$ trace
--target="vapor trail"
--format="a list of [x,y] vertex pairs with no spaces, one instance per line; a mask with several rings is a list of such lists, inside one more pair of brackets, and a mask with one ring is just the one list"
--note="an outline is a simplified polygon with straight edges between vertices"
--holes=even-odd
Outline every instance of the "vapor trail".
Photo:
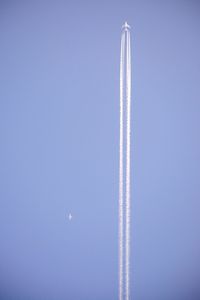
[[126,59],[126,112],[127,116],[126,121],[127,121],[126,128],[126,246],[125,244],[126,250],[126,300],[129,300],[130,296],[130,162],[131,164],[130,157],[130,141],[131,119],[131,67],[130,46],[130,33],[131,32],[127,31],[127,38]]
[[125,36],[123,32],[121,39],[121,47],[120,68],[120,134],[119,155],[119,300],[123,300],[123,274],[124,270],[123,265],[124,256],[123,249],[123,242],[124,236],[123,232],[124,214],[123,209],[124,203],[123,196],[124,192],[123,181],[123,168],[124,170],[123,163],[124,160],[123,155],[123,143],[124,136],[123,138],[124,132],[123,123],[124,123],[123,119],[124,109],[123,92],[124,74],[124,56]]
[[122,26],[121,45],[120,68],[120,130],[119,153],[119,300],[130,300],[130,165],[131,161],[130,156],[130,147],[131,113],[131,66],[130,43],[130,26],[126,23]]

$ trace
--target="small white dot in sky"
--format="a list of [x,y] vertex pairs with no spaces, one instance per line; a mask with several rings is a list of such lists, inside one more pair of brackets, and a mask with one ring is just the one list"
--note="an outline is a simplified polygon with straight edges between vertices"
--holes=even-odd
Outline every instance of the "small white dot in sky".
[[71,212],[68,216],[69,221],[73,220],[72,219],[72,215]]

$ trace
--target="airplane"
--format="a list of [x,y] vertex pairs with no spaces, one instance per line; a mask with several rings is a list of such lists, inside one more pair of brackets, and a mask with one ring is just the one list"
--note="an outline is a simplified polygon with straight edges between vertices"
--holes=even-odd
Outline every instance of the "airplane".
[[126,31],[131,28],[130,25],[129,26],[127,22],[125,22],[125,23],[122,27],[122,29],[126,30]]

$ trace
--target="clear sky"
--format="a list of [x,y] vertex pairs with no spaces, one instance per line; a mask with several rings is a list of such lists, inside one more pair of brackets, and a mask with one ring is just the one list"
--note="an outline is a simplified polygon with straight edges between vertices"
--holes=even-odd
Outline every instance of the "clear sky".
[[131,25],[132,67],[132,194],[131,300],[198,300],[200,296],[200,142],[199,137],[200,113],[200,4],[196,1],[149,1],[145,0],[127,1],[0,1],[0,300],[117,300],[118,286],[118,195],[119,121],[119,67],[121,27],[125,20]]

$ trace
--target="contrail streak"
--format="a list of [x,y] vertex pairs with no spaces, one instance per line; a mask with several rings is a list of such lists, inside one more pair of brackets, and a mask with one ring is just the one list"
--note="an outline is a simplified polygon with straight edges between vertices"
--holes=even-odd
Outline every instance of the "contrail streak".
[[121,39],[120,71],[120,130],[119,153],[119,300],[130,300],[130,161],[130,144],[131,136],[130,138],[131,128],[131,66],[130,43],[130,27],[126,22],[123,28]]
[[123,226],[124,220],[123,216],[124,214],[123,209],[124,203],[123,196],[124,192],[123,181],[123,149],[123,142],[124,136],[123,138],[124,133],[123,124],[124,105],[123,96],[123,86],[124,78],[123,80],[124,66],[124,56],[125,36],[123,32],[121,39],[121,47],[120,68],[120,135],[119,156],[119,300],[123,300],[123,274],[124,270],[123,265],[124,256],[123,249],[123,241],[124,237],[123,230],[124,232]]
[[126,75],[127,82],[126,83],[127,92],[126,97],[126,110],[127,116],[126,135],[126,300],[129,300],[130,292],[130,137],[131,115],[131,67],[130,62],[131,64],[130,57],[130,34],[131,33],[127,32],[127,53],[126,58],[127,62]]

